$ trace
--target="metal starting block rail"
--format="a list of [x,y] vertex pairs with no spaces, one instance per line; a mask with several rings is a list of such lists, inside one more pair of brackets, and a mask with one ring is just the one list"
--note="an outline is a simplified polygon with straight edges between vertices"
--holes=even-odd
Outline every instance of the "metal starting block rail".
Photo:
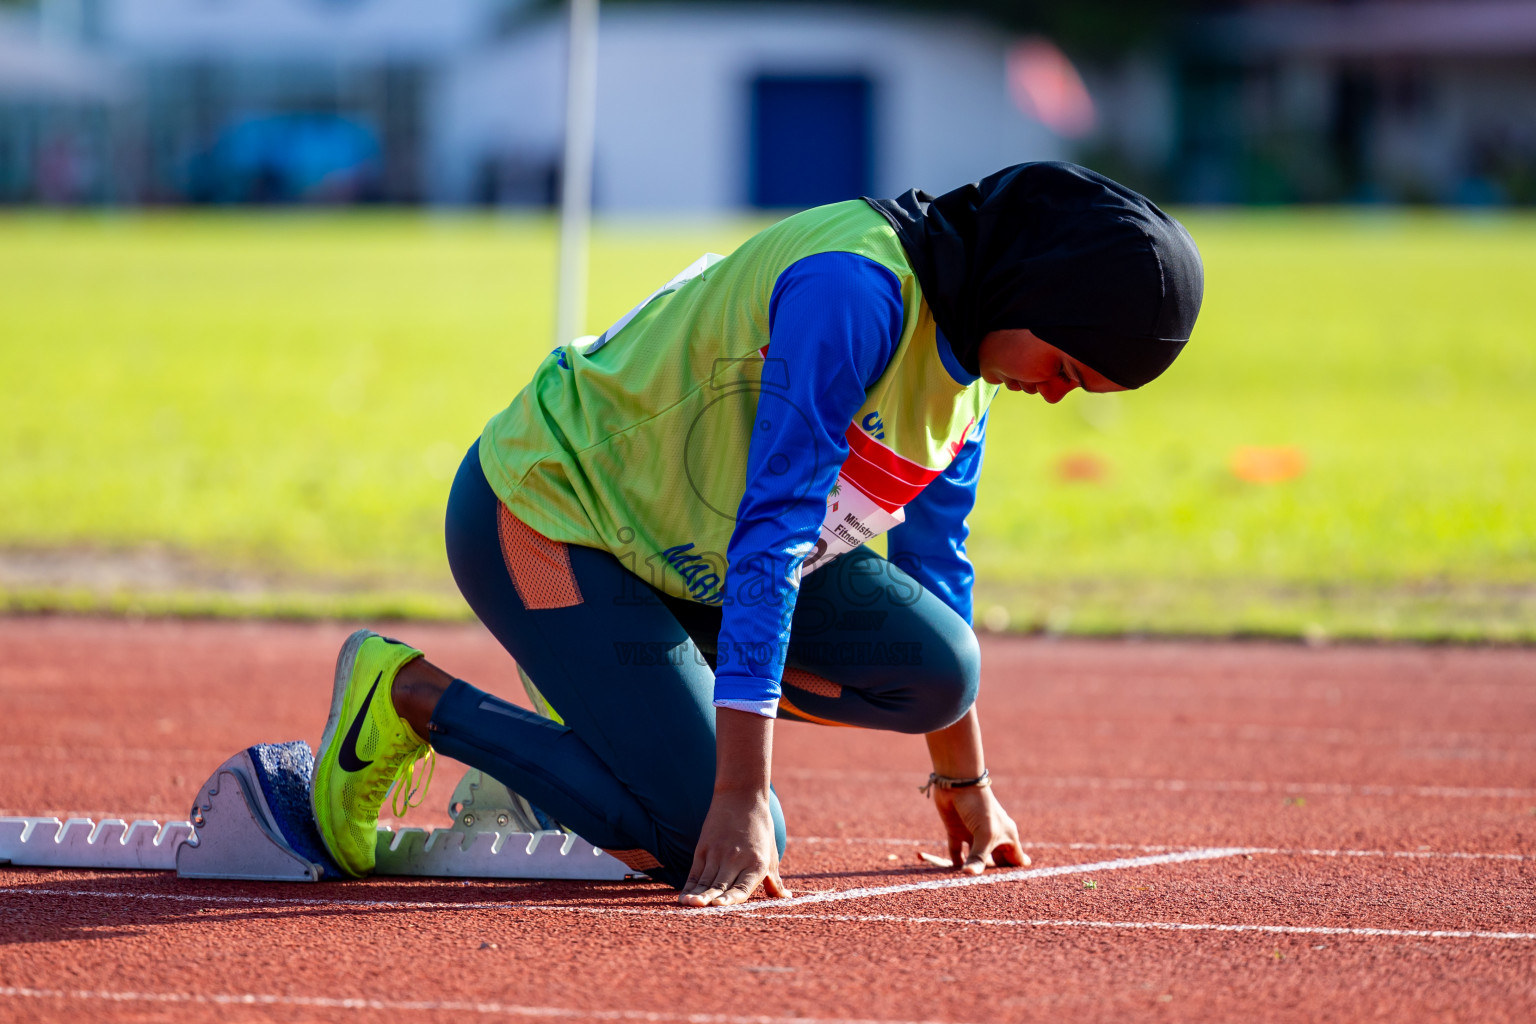
[[193,833],[192,823],[185,821],[164,824],[151,820],[104,819],[98,823],[89,818],[25,817],[0,817],[0,865],[9,862],[18,865],[61,868],[86,866],[107,869],[167,870],[175,868],[176,849]]
[[[175,870],[179,877],[306,882],[345,877],[327,855],[314,826],[309,795],[314,756],[305,742],[248,747],[219,766],[200,789],[189,821],[169,822],[18,817],[0,818],[0,864],[59,868]],[[620,880],[646,877],[578,837],[554,827],[521,797],[479,771],[469,770],[456,787],[448,807],[454,823],[449,828],[379,828],[376,875],[506,879]]]

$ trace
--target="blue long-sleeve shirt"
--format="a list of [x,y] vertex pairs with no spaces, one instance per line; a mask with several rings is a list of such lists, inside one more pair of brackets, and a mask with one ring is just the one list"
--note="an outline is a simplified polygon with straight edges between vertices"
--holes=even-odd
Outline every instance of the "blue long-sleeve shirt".
[[[727,553],[728,569],[715,686],[715,705],[773,716],[776,712],[801,563],[814,548],[825,513],[827,496],[848,453],[845,431],[894,354],[902,334],[903,310],[899,281],[889,269],[853,253],[829,252],[801,259],[779,275],[771,298],[769,358],[783,363],[784,375],[765,375],[746,467],[747,483]],[[949,468],[905,506],[906,521],[888,532],[889,557],[970,622],[973,572],[965,553],[966,516],[973,507],[985,436],[985,416]],[[948,342],[939,334],[942,362],[961,384],[973,382],[948,350]]]

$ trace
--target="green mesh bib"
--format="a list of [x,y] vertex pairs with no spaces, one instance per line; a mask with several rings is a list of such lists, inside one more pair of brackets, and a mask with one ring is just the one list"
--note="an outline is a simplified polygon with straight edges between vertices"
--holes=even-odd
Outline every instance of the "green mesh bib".
[[772,225],[726,257],[704,257],[600,336],[561,346],[543,360],[529,385],[482,432],[478,456],[490,486],[515,516],[553,540],[608,550],[632,571],[667,593],[706,603],[719,603],[724,591],[726,555],[743,491],[751,433],[760,411],[800,414],[784,397],[789,369],[769,350],[769,304],[778,275],[799,260],[822,252],[852,252],[887,267],[899,280],[904,314],[900,343],[847,430],[850,455],[830,495],[819,545],[803,566],[805,572],[902,521],[901,508],[950,464],[997,389],[980,381],[967,385],[954,380],[940,360],[934,324],[900,243],[884,218],[860,200],[811,209]]

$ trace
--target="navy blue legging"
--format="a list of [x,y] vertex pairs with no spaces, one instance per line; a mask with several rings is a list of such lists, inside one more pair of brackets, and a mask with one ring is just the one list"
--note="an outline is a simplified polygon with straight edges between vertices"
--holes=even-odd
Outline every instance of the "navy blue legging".
[[[679,888],[685,882],[713,791],[716,751],[712,669],[721,610],[665,595],[625,568],[612,554],[593,548],[565,545],[580,601],[565,607],[527,608],[503,555],[498,501],[479,465],[477,447],[472,446],[453,483],[446,518],[447,555],[455,580],[472,609],[536,685],[565,723],[554,723],[456,679],[432,714],[432,747],[492,776],[598,847],[617,851],[644,850],[661,863],[648,873]],[[979,680],[979,652],[973,632],[963,619],[899,568],[862,547],[805,576],[792,620],[780,716],[831,725],[849,725],[907,733],[928,733],[957,721],[974,702]],[[786,834],[776,795],[771,805],[781,855]]]

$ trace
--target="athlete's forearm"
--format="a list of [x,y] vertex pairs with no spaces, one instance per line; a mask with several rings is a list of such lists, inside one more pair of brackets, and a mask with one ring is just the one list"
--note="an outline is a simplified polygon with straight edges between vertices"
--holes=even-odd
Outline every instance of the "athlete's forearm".
[[789,896],[779,876],[778,855],[769,785],[773,720],[754,713],[717,707],[717,759],[715,785],[710,807],[703,825],[688,878],[678,899],[688,906],[727,905],[746,900],[761,883],[766,885],[769,896]]
[[983,750],[981,732],[976,708],[974,704],[961,719],[945,729],[925,734],[934,772],[944,776],[967,779],[979,776],[986,767]]
[[717,737],[717,758],[714,790],[716,794],[747,795],[767,795],[771,774],[772,738],[774,720],[757,714],[726,708],[716,708]]

